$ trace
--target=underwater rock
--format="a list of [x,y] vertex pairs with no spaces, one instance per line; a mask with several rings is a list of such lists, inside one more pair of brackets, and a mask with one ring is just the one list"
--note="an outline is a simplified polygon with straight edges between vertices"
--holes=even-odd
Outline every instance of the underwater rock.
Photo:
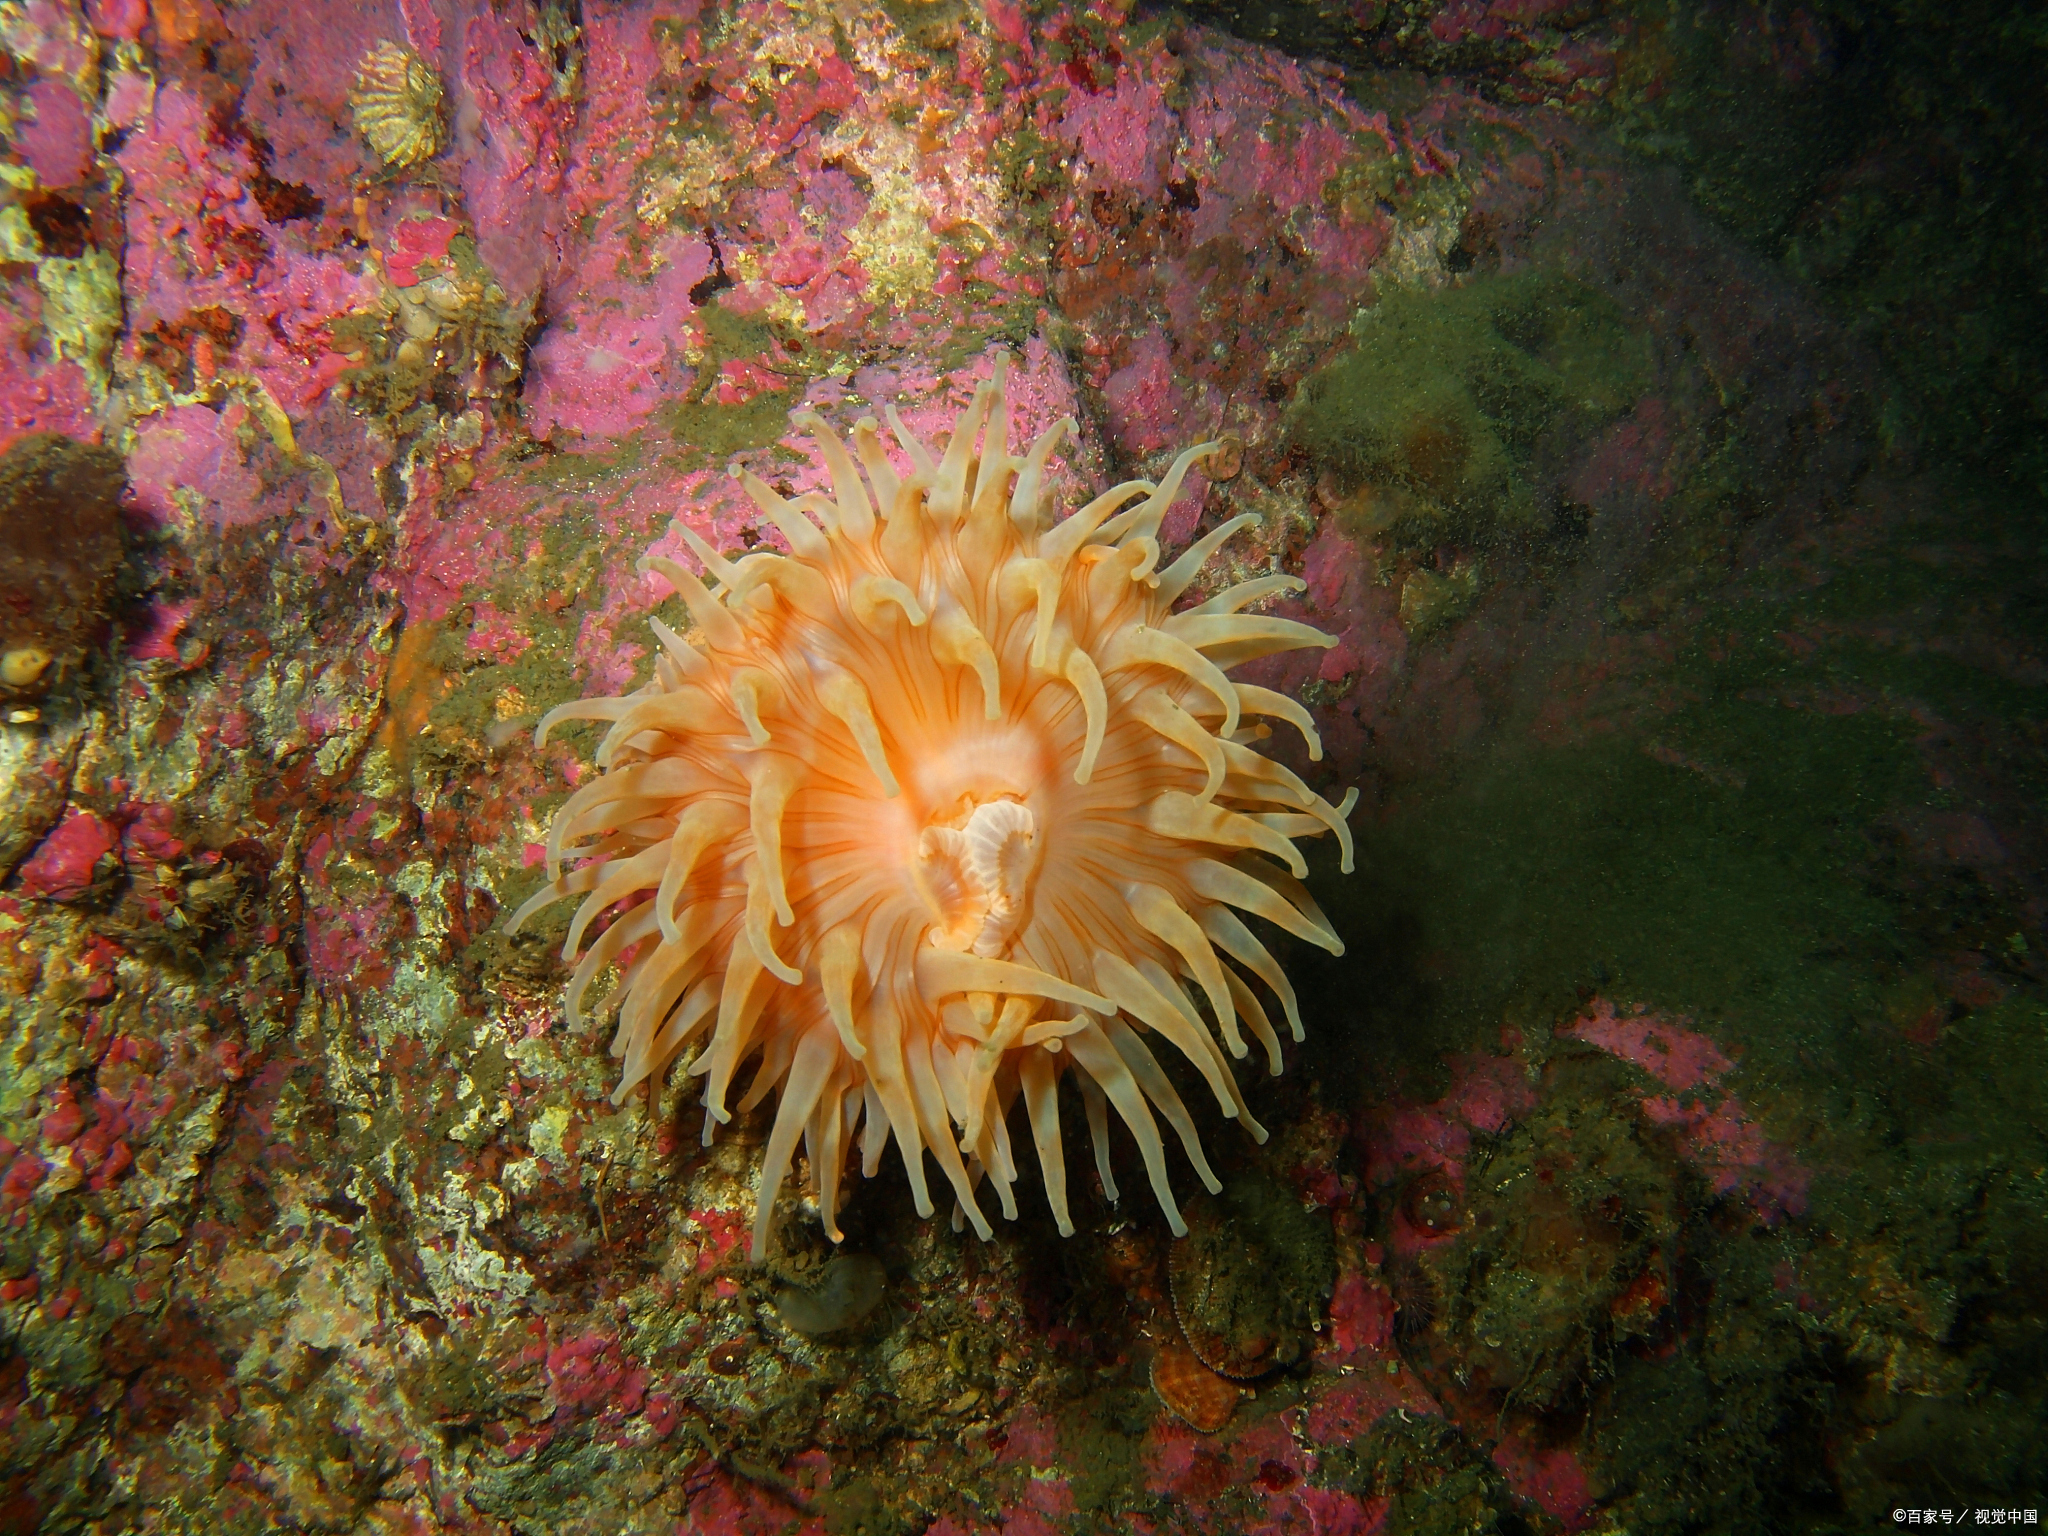
[[66,675],[107,633],[122,544],[117,503],[126,478],[119,454],[52,433],[19,439],[0,459],[0,700],[23,701],[39,698]]
[[868,1254],[841,1254],[826,1265],[820,1282],[812,1288],[782,1287],[776,1292],[775,1307],[785,1325],[806,1336],[819,1336],[839,1331],[865,1318],[881,1302],[887,1278],[881,1262]]
[[1590,1059],[1552,1068],[1543,1099],[1517,1113],[1480,1114],[1487,1140],[1460,1168],[1426,1167],[1414,1171],[1385,1206],[1390,1282],[1400,1308],[1396,1330],[1405,1356],[1442,1396],[1495,1411],[1505,1404],[1540,1415],[1579,1399],[1606,1379],[1617,1351],[1653,1349],[1670,1334],[1673,1285],[1669,1256],[1678,1250],[1686,1212],[1681,1171],[1660,1145],[1612,1104],[1613,1071]]

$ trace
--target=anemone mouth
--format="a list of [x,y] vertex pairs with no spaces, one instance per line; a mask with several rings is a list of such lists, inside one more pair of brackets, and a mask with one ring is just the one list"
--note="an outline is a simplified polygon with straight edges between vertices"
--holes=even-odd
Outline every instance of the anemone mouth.
[[[1225,1115],[1263,1141],[1233,1071],[1251,1032],[1278,1074],[1282,1044],[1253,981],[1276,999],[1295,1040],[1304,1029],[1286,974],[1241,911],[1340,954],[1343,945],[1304,887],[1298,838],[1333,833],[1351,869],[1348,812],[1254,749],[1274,718],[1295,726],[1319,758],[1311,717],[1296,701],[1227,676],[1241,661],[1334,640],[1304,624],[1241,611],[1300,582],[1266,575],[1174,611],[1212,553],[1251,518],[1234,518],[1162,569],[1158,530],[1190,467],[1218,445],[1186,449],[1160,482],[1128,481],[1055,522],[1039,506],[1046,465],[1070,418],[1012,457],[1001,359],[937,457],[889,414],[907,473],[863,419],[849,448],[814,416],[793,417],[815,437],[834,494],[786,500],[750,475],[741,480],[789,548],[728,559],[678,524],[704,575],[650,556],[690,613],[684,634],[660,622],[655,680],[628,697],[584,699],[549,712],[537,739],[565,718],[608,722],[593,776],[564,804],[548,832],[548,881],[512,922],[563,896],[581,897],[564,945],[572,1025],[601,974],[619,970],[596,1015],[617,1013],[618,1101],[682,1063],[704,1082],[705,1134],[774,1093],[777,1113],[764,1150],[752,1252],[764,1255],[774,1204],[801,1140],[820,1219],[833,1239],[846,1163],[874,1176],[893,1141],[921,1214],[931,1215],[927,1157],[952,1187],[957,1217],[991,1235],[978,1200],[989,1187],[1010,1217],[1020,1171],[1008,1121],[1020,1100],[1059,1229],[1071,1233],[1060,1102],[1077,1091],[1104,1195],[1119,1198],[1109,1154],[1110,1109],[1132,1137],[1169,1226],[1184,1231],[1166,1167],[1162,1117],[1205,1187],[1218,1190],[1188,1109],[1153,1048],[1184,1058]],[[737,1073],[755,1068],[737,1106],[727,1107]]]
[[974,802],[948,822],[927,826],[920,837],[917,859],[920,887],[927,894],[937,919],[926,938],[936,948],[968,951],[983,958],[1006,958],[1019,928],[1027,920],[1031,886],[1041,850],[1037,819],[1022,801],[1008,796]]

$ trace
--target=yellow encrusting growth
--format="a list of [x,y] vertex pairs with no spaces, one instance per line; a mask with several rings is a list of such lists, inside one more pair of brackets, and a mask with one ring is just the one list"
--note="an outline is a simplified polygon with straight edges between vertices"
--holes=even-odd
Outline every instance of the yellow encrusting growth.
[[[851,452],[814,414],[792,418],[815,437],[834,495],[786,500],[750,474],[741,480],[791,550],[726,558],[683,530],[712,587],[673,560],[649,559],[690,610],[692,634],[659,623],[655,680],[632,695],[563,704],[540,724],[539,742],[563,719],[609,722],[593,777],[558,812],[547,842],[548,881],[512,923],[565,896],[582,897],[564,946],[571,1020],[605,967],[623,967],[599,1014],[617,1011],[618,1102],[693,1049],[711,1139],[743,1063],[758,1062],[739,1110],[780,1092],[761,1175],[752,1251],[763,1256],[776,1198],[801,1137],[823,1225],[836,1241],[842,1165],[855,1148],[869,1177],[895,1141],[921,1215],[933,1214],[923,1155],[933,1155],[966,1221],[990,1235],[976,1192],[987,1179],[1008,1217],[1018,1170],[1007,1120],[1020,1097],[1059,1230],[1071,1233],[1058,1094],[1062,1075],[1078,1087],[1105,1193],[1117,1198],[1108,1155],[1108,1107],[1130,1128],[1169,1224],[1184,1232],[1166,1172],[1161,1115],[1207,1188],[1220,1188],[1155,1042],[1185,1056],[1222,1111],[1263,1140],[1231,1069],[1251,1032],[1278,1074],[1281,1042],[1247,976],[1277,996],[1294,1039],[1303,1038],[1298,1003],[1278,963],[1237,910],[1340,954],[1343,945],[1305,890],[1295,838],[1333,832],[1352,869],[1347,813],[1253,748],[1267,716],[1293,724],[1320,757],[1309,713],[1291,698],[1228,678],[1237,663],[1332,640],[1307,625],[1238,611],[1299,582],[1263,576],[1177,614],[1170,610],[1241,517],[1159,570],[1159,527],[1189,468],[1219,445],[1183,451],[1160,483],[1130,481],[1056,523],[1039,508],[1046,460],[1074,422],[1060,421],[1014,458],[1000,359],[937,458],[887,412],[910,472],[892,464],[872,419],[855,423]],[[597,919],[626,904],[585,948]]]

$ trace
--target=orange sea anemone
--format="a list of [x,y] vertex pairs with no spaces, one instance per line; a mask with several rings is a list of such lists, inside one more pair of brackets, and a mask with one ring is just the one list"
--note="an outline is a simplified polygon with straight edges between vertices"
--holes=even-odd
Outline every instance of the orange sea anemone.
[[[1170,1226],[1182,1234],[1154,1111],[1172,1125],[1205,1187],[1218,1190],[1189,1113],[1150,1042],[1163,1039],[1194,1065],[1222,1109],[1263,1141],[1224,1053],[1245,1057],[1244,1023],[1281,1071],[1280,1040],[1241,969],[1276,993],[1296,1041],[1303,1028],[1290,982],[1239,910],[1341,954],[1340,940],[1304,888],[1296,837],[1333,831],[1351,870],[1347,814],[1252,748],[1266,716],[1292,723],[1321,755],[1308,712],[1290,697],[1225,677],[1234,664],[1332,639],[1305,624],[1239,610],[1302,584],[1277,573],[1244,582],[1178,613],[1170,611],[1220,544],[1253,518],[1232,518],[1160,571],[1159,527],[1190,466],[1219,444],[1183,451],[1161,483],[1127,481],[1057,523],[1039,509],[1047,459],[1074,422],[1061,420],[1013,458],[1001,362],[961,415],[939,460],[888,412],[911,473],[893,465],[870,418],[855,423],[852,453],[815,414],[793,416],[815,439],[835,493],[786,500],[749,473],[741,481],[790,548],[727,559],[682,529],[718,592],[670,559],[648,560],[686,603],[695,628],[682,636],[658,621],[655,679],[629,696],[570,702],[548,713],[537,739],[567,718],[610,721],[591,779],[557,813],[547,841],[548,881],[513,922],[564,896],[582,896],[564,945],[572,1024],[595,977],[616,962],[618,1102],[696,1043],[709,1141],[741,1063],[760,1058],[741,1111],[780,1090],[761,1170],[752,1252],[763,1256],[775,1202],[801,1135],[823,1228],[837,1241],[843,1165],[855,1142],[872,1177],[893,1135],[921,1215],[933,1213],[922,1154],[931,1152],[980,1236],[991,1235],[975,1191],[986,1176],[1010,1218],[1017,1170],[1007,1114],[1020,1094],[1060,1232],[1072,1233],[1061,1140],[1060,1077],[1078,1088],[1105,1192],[1113,1199],[1107,1106],[1130,1128]],[[620,909],[586,949],[593,922]]]

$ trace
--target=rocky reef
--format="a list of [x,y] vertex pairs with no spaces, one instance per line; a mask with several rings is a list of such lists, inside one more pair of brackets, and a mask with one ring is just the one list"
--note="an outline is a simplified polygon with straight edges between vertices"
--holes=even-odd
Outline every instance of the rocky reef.
[[[1955,345],[1873,328],[1859,294],[1910,320],[2010,246],[1988,223],[1932,263],[1933,222],[1883,227],[1859,194],[1998,137],[1954,95],[1947,140],[1804,137],[1863,82],[1999,82],[1896,5],[1863,32],[1833,9],[1456,3],[1193,14],[1116,5],[483,0],[8,0],[0,5],[0,618],[17,627],[0,779],[0,1531],[1275,1532],[1865,1530],[1904,1509],[2039,1507],[2043,1491],[2044,839],[2038,501],[2020,458],[1965,459],[1939,376]],[[541,884],[544,830],[595,734],[530,745],[543,711],[650,675],[648,551],[690,562],[674,519],[723,551],[777,543],[734,467],[793,497],[829,489],[788,413],[948,423],[1002,354],[1020,417],[1083,423],[1050,491],[1071,505],[1207,436],[1231,440],[1167,513],[1168,552],[1249,513],[1219,580],[1284,572],[1307,586],[1269,608],[1337,635],[1334,648],[1247,669],[1310,704],[1325,754],[1266,744],[1332,800],[1357,785],[1358,877],[1310,876],[1348,955],[1285,954],[1310,1025],[1281,1079],[1243,1079],[1265,1146],[1203,1130],[1225,1188],[1171,1241],[1128,1143],[1101,1175],[1070,1157],[1071,1239],[1030,1198],[990,1243],[917,1216],[897,1177],[859,1185],[837,1249],[793,1190],[776,1206],[777,1259],[745,1261],[765,1108],[703,1148],[694,1086],[614,1107],[606,1040],[563,1019],[560,921],[511,937],[504,917]],[[1716,80],[1768,99],[1776,162],[1710,137]],[[2023,339],[1997,326],[1968,378],[2029,410]],[[1807,213],[1746,225],[1734,188],[1776,188]]]

